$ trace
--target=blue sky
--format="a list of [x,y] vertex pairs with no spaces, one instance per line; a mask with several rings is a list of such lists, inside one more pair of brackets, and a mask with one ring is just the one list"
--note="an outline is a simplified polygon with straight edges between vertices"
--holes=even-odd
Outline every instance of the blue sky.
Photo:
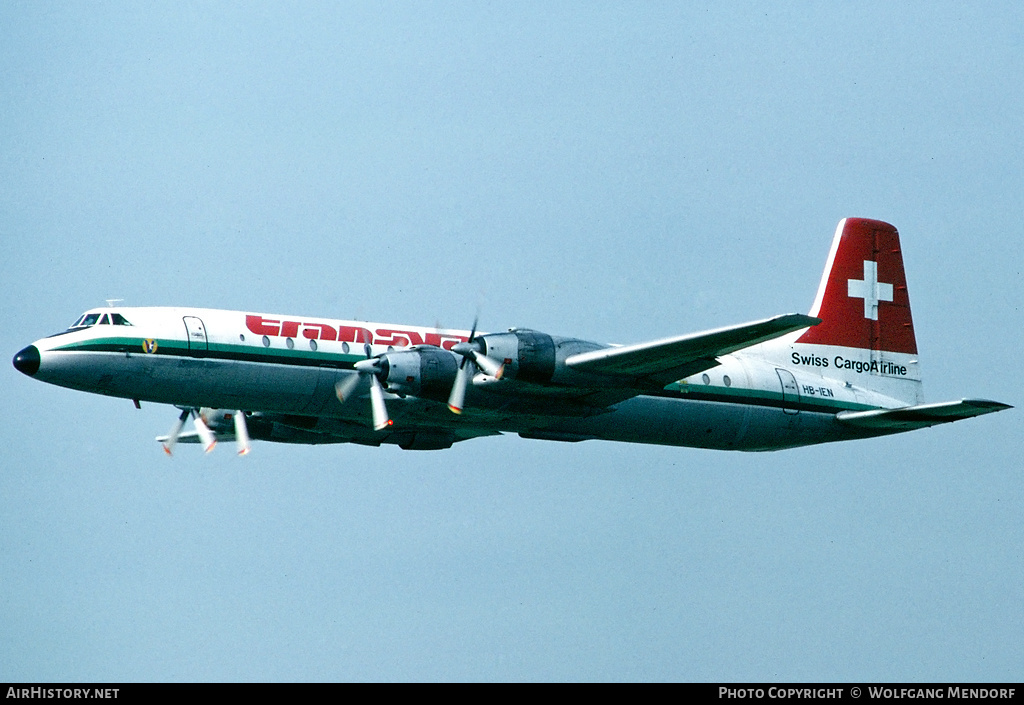
[[[602,341],[635,342],[809,309],[837,220],[857,215],[891,221],[901,233],[928,400],[985,397],[1020,406],[1022,191],[1024,177],[1024,12],[1014,3],[711,4],[415,4],[7,3],[0,8],[0,279],[7,321],[0,336],[9,355],[111,297],[133,305],[192,305],[467,328],[479,307],[485,329],[521,326]],[[1019,680],[1024,626],[1024,443],[1019,410],[891,438],[754,455],[604,443],[562,444],[507,437],[471,441],[442,452],[259,445],[243,460],[221,447],[207,457],[186,447],[168,461],[152,438],[172,427],[176,411],[44,386],[7,367],[2,388],[0,514],[0,677],[9,680]]]

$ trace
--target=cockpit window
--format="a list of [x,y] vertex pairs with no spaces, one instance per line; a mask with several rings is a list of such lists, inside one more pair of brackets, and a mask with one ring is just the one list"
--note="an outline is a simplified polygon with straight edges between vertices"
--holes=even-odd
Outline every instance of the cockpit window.
[[89,313],[82,316],[72,327],[73,328],[89,327],[96,324],[99,319],[101,314],[97,313]]
[[77,321],[70,326],[68,330],[75,330],[96,325],[116,325],[131,326],[132,324],[119,313],[85,313]]
[[84,314],[70,326],[68,330],[75,330],[81,328],[88,327],[96,324],[101,314],[97,313],[87,313]]

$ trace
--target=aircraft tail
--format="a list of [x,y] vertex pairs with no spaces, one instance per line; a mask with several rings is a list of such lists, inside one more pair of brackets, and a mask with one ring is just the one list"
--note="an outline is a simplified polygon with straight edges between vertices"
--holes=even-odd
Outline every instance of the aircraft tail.
[[788,341],[786,364],[815,371],[859,389],[889,397],[904,406],[923,402],[917,347],[898,232],[892,225],[876,220],[848,217],[839,223],[810,315],[823,321]]

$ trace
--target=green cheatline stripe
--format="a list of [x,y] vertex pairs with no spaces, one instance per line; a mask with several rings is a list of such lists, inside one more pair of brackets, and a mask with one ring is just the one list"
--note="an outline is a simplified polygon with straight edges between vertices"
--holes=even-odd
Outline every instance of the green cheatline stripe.
[[[211,343],[208,350],[193,350],[180,340],[156,340],[157,350],[153,353],[146,353],[142,347],[142,338],[109,338],[80,343],[73,343],[52,349],[64,352],[101,352],[201,359],[266,363],[308,367],[326,366],[350,371],[355,363],[365,358],[361,355],[316,351],[271,349],[227,344]],[[849,410],[871,410],[877,406],[821,399],[811,400],[801,394],[798,404],[788,399],[784,405],[781,392],[712,386],[702,387],[674,383],[657,392],[643,392],[647,396],[705,401],[777,408],[831,414]]]
[[801,395],[799,403],[789,399],[784,402],[781,393],[759,390],[712,387],[707,389],[686,391],[676,391],[666,390],[661,393],[644,392],[650,396],[656,396],[745,405],[804,411],[818,413],[835,414],[841,411],[856,410],[869,410],[877,408],[876,406],[832,400],[810,399]]
[[176,357],[269,363],[311,367],[328,366],[351,370],[354,363],[364,358],[361,354],[327,353],[322,351],[286,350],[213,343],[205,350],[199,349],[193,350],[180,340],[168,340],[154,339],[157,345],[156,352],[146,353],[142,346],[142,339],[132,338],[109,338],[65,345],[53,350],[65,352],[100,352],[127,353],[157,357]]

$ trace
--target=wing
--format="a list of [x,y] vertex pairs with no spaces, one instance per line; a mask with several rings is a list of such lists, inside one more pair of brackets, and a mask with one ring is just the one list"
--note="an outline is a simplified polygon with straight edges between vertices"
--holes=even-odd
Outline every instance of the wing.
[[837,414],[837,420],[847,425],[880,430],[905,431],[956,421],[1012,408],[1010,405],[988,400],[966,400],[926,404],[893,409],[881,409],[865,411],[847,411]]
[[582,372],[633,378],[643,386],[656,386],[660,387],[718,365],[716,357],[737,351],[819,323],[821,319],[799,314],[788,314],[760,321],[638,344],[604,349],[573,355],[566,359],[567,366]]

